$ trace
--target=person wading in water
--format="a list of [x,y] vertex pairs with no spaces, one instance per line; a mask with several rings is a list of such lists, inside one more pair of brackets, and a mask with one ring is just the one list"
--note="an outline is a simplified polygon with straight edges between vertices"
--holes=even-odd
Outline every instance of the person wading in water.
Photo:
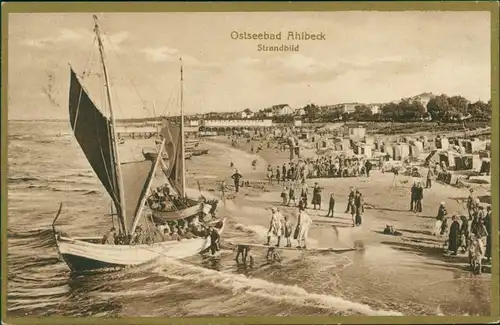
[[307,244],[308,234],[309,228],[312,222],[312,220],[303,207],[299,207],[299,212],[296,229],[295,231],[296,237],[294,234],[295,239],[297,239],[298,243],[297,249],[305,249],[307,248]]
[[283,228],[283,218],[281,214],[276,207],[272,207],[272,214],[270,222],[270,226],[267,235],[267,241],[265,245],[270,245],[271,236],[273,235],[277,236],[277,242],[276,247],[279,247]]
[[236,169],[234,174],[230,177],[234,180],[235,192],[238,193],[239,191],[239,182],[242,177],[242,176],[237,169]]
[[208,230],[211,241],[211,247],[210,245],[211,254],[214,255],[218,252],[220,251],[220,234],[218,229],[212,226],[209,226]]

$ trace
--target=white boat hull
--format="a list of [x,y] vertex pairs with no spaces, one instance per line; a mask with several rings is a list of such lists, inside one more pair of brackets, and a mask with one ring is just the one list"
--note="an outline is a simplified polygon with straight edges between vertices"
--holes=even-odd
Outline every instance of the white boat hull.
[[[96,244],[80,239],[65,237],[56,237],[58,250],[61,256],[68,266],[73,272],[78,272],[91,271],[105,269],[113,269],[139,265],[160,258],[165,257],[179,259],[195,255],[210,247],[211,242],[209,237],[205,238],[182,239],[181,241],[170,241],[146,245],[112,245]],[[225,218],[220,232],[222,234],[224,228]]]

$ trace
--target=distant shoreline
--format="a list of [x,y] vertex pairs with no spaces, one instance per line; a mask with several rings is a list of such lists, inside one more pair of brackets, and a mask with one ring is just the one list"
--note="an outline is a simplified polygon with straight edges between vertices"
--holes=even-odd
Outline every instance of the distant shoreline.
[[[69,121],[66,117],[66,119],[62,118],[63,119],[8,119],[8,122],[64,122]],[[139,118],[135,119],[117,119],[116,121],[119,123],[134,123],[149,122],[153,122],[158,120],[156,119],[150,119]]]

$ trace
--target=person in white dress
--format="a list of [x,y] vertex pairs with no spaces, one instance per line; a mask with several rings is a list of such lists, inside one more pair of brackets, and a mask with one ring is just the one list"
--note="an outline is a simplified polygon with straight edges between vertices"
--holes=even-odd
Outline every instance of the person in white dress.
[[306,213],[305,208],[301,206],[300,208],[299,206],[299,214],[297,220],[297,224],[296,228],[298,245],[297,248],[300,249],[305,249],[307,248],[307,244],[308,234],[309,228],[312,223],[312,220],[310,216]]
[[267,241],[266,245],[270,245],[271,236],[275,235],[276,237],[277,235],[277,243],[276,247],[279,247],[282,234],[283,217],[279,211],[277,207],[272,207],[272,214],[271,218],[270,225],[267,235]]

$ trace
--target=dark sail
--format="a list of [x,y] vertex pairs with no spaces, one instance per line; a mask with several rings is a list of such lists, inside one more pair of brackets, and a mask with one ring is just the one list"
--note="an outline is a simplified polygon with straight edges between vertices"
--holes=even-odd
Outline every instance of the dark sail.
[[128,162],[121,164],[123,177],[124,187],[126,188],[125,195],[126,222],[127,228],[131,231],[134,219],[140,207],[141,200],[147,193],[147,184],[150,178],[154,177],[154,163],[145,159],[144,161]]
[[169,164],[168,169],[165,173],[170,182],[181,195],[184,193],[184,188],[182,188],[183,170],[183,164],[185,163],[182,157],[182,145],[181,132],[180,127],[168,121],[164,121],[164,126],[161,130],[161,134],[165,137],[165,151],[167,152],[169,159]]
[[96,174],[114,202],[117,210],[121,207],[119,200],[119,191],[117,184],[115,168],[113,163],[112,144],[110,134],[111,123],[109,119],[103,115],[92,101],[81,84],[75,72],[71,68],[71,74],[69,98],[69,110],[70,122],[76,138],[82,149],[86,157]]

